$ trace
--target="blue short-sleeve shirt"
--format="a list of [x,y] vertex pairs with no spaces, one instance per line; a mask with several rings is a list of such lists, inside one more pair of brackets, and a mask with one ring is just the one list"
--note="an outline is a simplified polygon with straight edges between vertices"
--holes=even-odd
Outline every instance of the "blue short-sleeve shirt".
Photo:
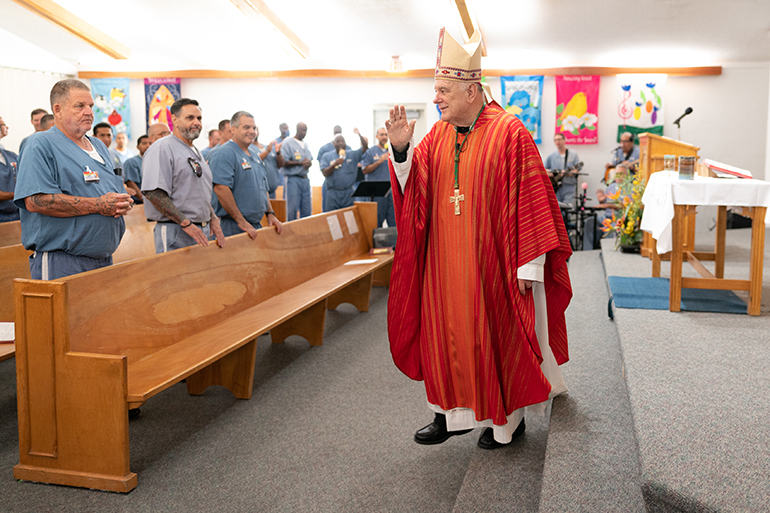
[[[224,144],[209,161],[213,177],[213,183],[229,187],[232,191],[237,206],[244,218],[252,224],[259,223],[268,207],[267,200],[267,191],[268,185],[265,167],[257,152],[251,151],[247,154],[232,140]],[[212,204],[218,217],[231,216],[220,203],[215,193],[212,198]],[[251,148],[256,148],[252,144]]]
[[[0,153],[2,153],[5,163],[0,162],[0,191],[7,192],[14,192],[16,184],[18,165],[18,156],[14,153],[4,149],[0,149]],[[15,213],[19,210],[12,200],[0,201],[0,214],[10,215]]]
[[[364,151],[362,147],[357,150],[351,151],[346,151],[346,156],[344,161],[340,168],[334,170],[330,176],[326,177],[326,185],[328,189],[335,189],[344,190],[352,188],[356,181],[358,170],[358,165],[363,158]],[[323,155],[321,161],[321,169],[326,169],[332,162],[339,157],[335,149]]]
[[[277,154],[275,150],[276,142],[269,152],[267,156],[263,161],[266,172],[268,187],[268,192],[271,193],[275,191],[282,183],[282,181],[277,163]],[[260,150],[256,145],[250,145],[250,151],[257,155],[261,154],[264,149]]]
[[80,197],[99,197],[108,193],[125,193],[121,177],[115,175],[108,150],[100,140],[86,136],[105,163],[100,163],[64,135],[56,126],[47,131],[38,133],[27,141],[19,166],[14,201],[20,209],[22,232],[22,242],[27,249],[38,251],[52,251],[61,250],[73,255],[95,258],[106,258],[112,255],[119,244],[125,229],[125,223],[122,217],[117,218],[98,214],[59,218],[27,211],[24,199],[36,194],[61,194]]
[[[212,176],[210,168],[197,149],[189,146],[174,134],[155,141],[148,149],[143,157],[142,170],[143,179],[142,193],[159,189],[166,192],[174,205],[186,218],[196,223],[209,222],[211,218]],[[146,217],[151,220],[166,222],[171,220],[158,211],[150,201],[145,201],[144,206]],[[196,168],[200,169],[201,175],[196,175]]]
[[[387,160],[381,163],[372,173],[365,175],[365,181],[390,181],[390,175]],[[388,153],[388,149],[383,149],[376,145],[377,146],[370,147],[364,155],[361,163],[362,163],[363,168],[372,164],[384,153]]]
[[[306,158],[311,160],[314,159],[307,143],[305,143],[294,138],[288,138],[283,141],[281,149],[281,154],[285,161],[291,161],[300,162]],[[282,167],[284,175],[291,176],[307,177],[308,169],[301,166]]]
[[131,181],[141,188],[142,182],[142,168],[143,158],[140,154],[130,158],[123,163],[123,176],[124,182]]

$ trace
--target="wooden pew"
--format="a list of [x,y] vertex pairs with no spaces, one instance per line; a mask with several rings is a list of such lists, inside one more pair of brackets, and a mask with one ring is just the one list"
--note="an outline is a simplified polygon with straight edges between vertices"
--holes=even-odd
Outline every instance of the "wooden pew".
[[[14,322],[14,302],[13,281],[16,277],[30,279],[29,263],[28,259],[32,252],[25,249],[20,243],[12,246],[0,247],[0,322]],[[15,353],[15,344],[6,344],[0,344],[0,361],[14,357]]]
[[21,228],[20,221],[12,221],[8,222],[0,223],[0,247],[16,245],[21,243]]
[[[270,330],[274,344],[299,334],[315,345],[322,344],[326,311],[346,301],[367,312],[373,273],[392,262],[392,255],[369,256],[372,229],[376,226],[376,203],[360,203],[354,207],[287,223],[281,236],[272,229],[262,230],[255,241],[243,234],[228,238],[226,247],[190,247],[48,282],[19,279],[15,283],[20,462],[14,469],[16,479],[125,492],[135,488],[138,477],[129,470],[128,409],[138,407],[159,392],[185,379],[189,394],[200,395],[211,385],[225,386],[238,398],[250,399],[253,386],[257,336]],[[344,264],[354,260],[372,258],[374,263]]]
[[[6,247],[0,247],[0,322],[14,322],[13,279],[18,278],[30,279],[29,264],[29,256],[33,253],[19,244]],[[134,223],[129,224],[119,247],[113,255],[113,263],[119,263],[145,257],[155,255],[153,232],[154,223],[148,223],[141,216],[142,224]],[[14,357],[15,352],[15,344],[0,344],[0,361]]]

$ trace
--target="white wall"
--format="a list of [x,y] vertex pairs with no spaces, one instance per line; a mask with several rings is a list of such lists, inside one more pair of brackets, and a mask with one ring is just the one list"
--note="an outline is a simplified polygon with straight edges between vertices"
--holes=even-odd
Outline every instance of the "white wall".
[[[424,104],[427,129],[439,118],[433,103],[432,79],[299,79],[182,79],[182,95],[198,99],[204,109],[204,130],[214,129],[219,121],[242,109],[250,111],[255,115],[261,131],[260,141],[265,142],[278,136],[278,123],[287,122],[293,134],[297,122],[303,121],[310,126],[306,140],[314,153],[331,138],[333,125],[340,124],[350,145],[355,149],[359,145],[351,130],[356,126],[373,142],[373,110],[376,105],[399,103]],[[690,105],[694,112],[682,121],[681,140],[701,147],[701,155],[751,170],[757,178],[765,178],[770,161],[766,158],[770,147],[770,66],[766,63],[725,66],[720,76],[669,77],[665,95],[665,136],[677,138],[672,121]],[[47,107],[50,86],[63,76],[0,68],[0,114],[12,128],[3,145],[14,150],[21,138],[32,132],[28,114],[35,107]],[[616,145],[614,76],[602,77],[599,111],[599,144],[572,147],[585,163],[590,192],[599,186],[605,164]],[[544,85],[543,110],[543,143],[538,147],[544,156],[555,150],[551,141],[555,125],[555,86],[553,77],[546,77]],[[132,148],[145,127],[144,86],[142,80],[132,80],[130,86],[133,132]],[[322,181],[316,161],[311,171],[311,179],[317,184]],[[498,78],[491,78],[493,94],[499,98],[500,90]],[[199,148],[207,144],[206,137],[200,137]]]
[[[261,131],[260,142],[266,142],[278,136],[278,124],[287,122],[293,134],[297,122],[306,122],[309,128],[306,140],[315,154],[320,146],[331,139],[333,125],[341,125],[349,145],[357,149],[358,143],[351,130],[357,126],[373,143],[373,109],[377,104],[416,103],[424,105],[428,130],[438,118],[433,100],[432,79],[309,79],[182,79],[182,95],[197,99],[203,107],[205,131],[215,128],[219,120],[230,117],[237,110],[248,110],[255,115]],[[664,135],[677,139],[676,127],[672,123],[689,105],[694,112],[682,121],[681,140],[701,147],[700,155],[751,170],[757,178],[764,178],[770,138],[768,132],[768,114],[770,106],[770,66],[766,63],[725,66],[720,76],[669,77],[664,99],[666,103]],[[573,146],[585,164],[590,193],[598,188],[611,152],[617,146],[615,76],[602,77],[599,110],[599,144]],[[547,76],[544,83],[543,112],[543,143],[538,146],[545,157],[555,149],[551,141],[555,126],[555,80]],[[131,80],[133,140],[143,133],[144,119],[143,80]],[[310,175],[315,184],[321,184],[322,178],[316,161]],[[491,78],[494,97],[500,98],[499,78]],[[203,148],[208,140],[202,136],[197,146]]]
[[56,82],[67,77],[63,75],[50,73],[10,68],[0,66],[0,116],[9,127],[8,137],[3,138],[0,142],[6,149],[16,152],[22,139],[35,131],[30,119],[30,112],[37,108],[42,108],[50,112],[50,106],[49,97],[51,89]]

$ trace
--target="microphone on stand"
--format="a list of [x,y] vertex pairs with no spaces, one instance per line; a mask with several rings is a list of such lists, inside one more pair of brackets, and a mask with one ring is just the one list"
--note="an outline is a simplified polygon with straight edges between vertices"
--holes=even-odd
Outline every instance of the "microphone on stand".
[[673,123],[674,124],[678,127],[680,127],[680,123],[681,119],[690,114],[694,111],[691,107],[688,107],[682,115],[676,119]]
[[587,192],[588,184],[584,181],[581,185],[583,192],[580,196],[581,210],[585,210],[585,203],[588,198],[587,197]]

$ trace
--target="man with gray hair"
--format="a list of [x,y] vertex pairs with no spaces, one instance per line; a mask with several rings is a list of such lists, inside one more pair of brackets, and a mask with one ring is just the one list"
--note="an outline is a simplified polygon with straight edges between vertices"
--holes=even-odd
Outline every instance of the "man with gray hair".
[[142,192],[146,198],[145,213],[148,219],[157,221],[154,231],[156,254],[195,245],[208,246],[210,235],[214,235],[219,246],[224,248],[225,240],[218,219],[210,203],[212,194],[212,177],[210,168],[193,143],[202,131],[202,112],[197,101],[189,98],[182,98],[172,103],[171,114],[174,128],[171,136],[160,139],[151,145],[144,155]]
[[231,139],[215,152],[209,162],[212,172],[215,196],[212,201],[215,212],[219,216],[224,236],[230,236],[245,232],[255,240],[262,218],[266,214],[270,226],[274,226],[280,235],[282,226],[272,209],[268,193],[268,184],[265,166],[259,154],[249,149],[256,137],[256,125],[253,115],[245,111],[237,111],[230,120]]
[[86,135],[93,122],[93,101],[89,88],[79,80],[69,79],[57,82],[52,89],[50,97],[51,106],[55,119],[55,126],[47,131],[38,133],[28,141],[20,161],[14,201],[21,210],[22,242],[26,248],[35,252],[29,261],[32,279],[50,280],[110,265],[113,253],[118,246],[125,230],[125,223],[122,217],[132,208],[132,201],[124,189],[121,177],[115,175],[108,150],[100,140]]

